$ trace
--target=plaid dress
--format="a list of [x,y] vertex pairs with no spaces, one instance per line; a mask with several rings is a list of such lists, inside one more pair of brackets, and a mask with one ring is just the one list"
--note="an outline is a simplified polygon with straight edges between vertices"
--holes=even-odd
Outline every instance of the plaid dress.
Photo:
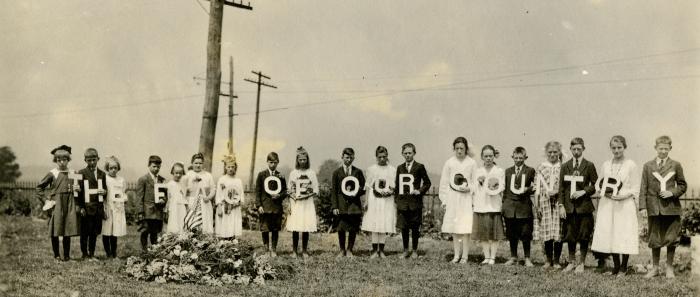
[[533,235],[535,240],[550,241],[548,240],[560,241],[562,237],[562,229],[563,220],[560,219],[560,212],[559,203],[557,195],[549,197],[548,188],[555,190],[559,190],[559,182],[561,167],[561,163],[552,164],[548,162],[543,162],[537,169],[535,180],[535,195],[537,203],[534,207],[541,215],[539,219],[535,221]]

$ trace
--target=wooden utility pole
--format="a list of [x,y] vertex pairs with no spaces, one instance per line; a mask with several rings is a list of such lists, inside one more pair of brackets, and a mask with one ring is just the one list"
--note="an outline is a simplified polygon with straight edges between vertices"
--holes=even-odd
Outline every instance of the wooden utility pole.
[[229,74],[229,93],[228,95],[229,99],[228,118],[229,116],[228,139],[228,151],[231,156],[233,153],[233,118],[234,114],[233,109],[233,99],[238,97],[234,93],[233,85],[234,81],[233,62],[233,57],[230,57],[229,64],[230,73]]
[[258,130],[259,118],[260,102],[261,86],[271,87],[276,89],[277,87],[273,85],[262,82],[262,78],[271,79],[270,77],[264,75],[260,72],[251,71],[252,73],[257,75],[258,77],[257,81],[249,79],[244,79],[246,81],[257,84],[257,92],[256,107],[255,120],[254,133],[252,154],[252,158],[250,171],[249,182],[249,188],[252,189],[254,181],[254,170],[256,154],[257,142]]
[[208,40],[207,47],[207,71],[205,100],[200,134],[199,151],[205,156],[204,165],[206,170],[211,171],[213,150],[215,137],[220,92],[221,74],[221,55],[221,36],[223,16],[223,7],[226,5],[245,9],[252,10],[251,6],[224,0],[210,0]]

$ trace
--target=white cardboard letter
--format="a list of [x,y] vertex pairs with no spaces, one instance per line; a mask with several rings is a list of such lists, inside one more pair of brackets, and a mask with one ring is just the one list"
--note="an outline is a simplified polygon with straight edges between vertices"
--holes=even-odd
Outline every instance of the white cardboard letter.
[[525,191],[526,186],[525,185],[526,179],[526,175],[524,174],[522,174],[521,183],[520,188],[518,189],[515,188],[515,183],[516,175],[514,174],[512,174],[510,182],[510,189],[512,193],[517,194],[523,194]]
[[[274,176],[268,176],[264,181],[263,183],[265,192],[270,195],[276,195],[281,193],[282,184],[280,179],[278,177]],[[274,190],[274,191],[270,189],[270,183],[276,183],[276,190]]]
[[667,190],[666,187],[667,181],[676,174],[674,173],[676,172],[671,172],[666,175],[665,177],[661,177],[661,175],[657,172],[653,172],[653,176],[659,181],[660,185],[660,191],[663,192]]
[[154,190],[155,198],[154,196],[155,202],[156,203],[161,203],[161,199],[167,199],[167,185],[162,183],[156,183],[154,186]]
[[564,178],[564,180],[570,182],[571,186],[570,194],[572,194],[579,190],[577,188],[577,183],[583,182],[585,177],[581,176],[569,175],[565,175]]
[[617,180],[617,182],[613,184],[609,182],[610,177],[606,176],[601,178],[603,182],[602,186],[598,185],[601,183],[597,182],[596,183],[596,188],[601,194],[601,196],[605,195],[606,190],[609,188],[613,190],[612,195],[613,196],[617,196],[618,192],[618,188],[620,184],[620,180]]
[[[360,184],[358,179],[356,177],[352,176],[346,176],[341,182],[341,189],[343,194],[347,196],[355,196],[359,191]],[[351,182],[355,184],[352,191],[349,191],[346,189],[349,182]]]
[[[102,184],[102,180],[98,178],[98,188],[96,189],[92,189],[89,187],[89,183],[88,179],[83,181],[85,191],[84,195],[85,199],[85,203],[89,203],[90,201],[90,195],[95,194],[97,194],[99,190],[103,190]],[[104,201],[104,199],[103,195],[98,195],[98,199],[100,203]]]
[[[415,190],[413,186],[414,179],[413,175],[409,174],[400,174],[399,177],[399,194],[403,195],[405,194],[409,194]],[[405,193],[404,190],[404,186],[408,186],[409,188],[409,193]]]

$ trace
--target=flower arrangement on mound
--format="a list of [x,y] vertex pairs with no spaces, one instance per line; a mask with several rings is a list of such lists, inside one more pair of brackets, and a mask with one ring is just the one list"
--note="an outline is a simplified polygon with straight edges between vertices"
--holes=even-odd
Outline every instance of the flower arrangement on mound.
[[[231,240],[222,240],[213,236],[199,233],[184,232],[179,234],[166,234],[161,237],[159,243],[150,246],[147,252],[139,256],[133,256],[129,257],[123,271],[128,276],[141,280],[162,283],[172,282],[177,283],[189,283],[219,286],[238,284],[246,285],[250,283],[264,284],[266,280],[275,279],[281,277],[270,262],[269,256],[254,254],[252,246],[246,242],[237,239]],[[289,270],[282,269],[283,274]]]

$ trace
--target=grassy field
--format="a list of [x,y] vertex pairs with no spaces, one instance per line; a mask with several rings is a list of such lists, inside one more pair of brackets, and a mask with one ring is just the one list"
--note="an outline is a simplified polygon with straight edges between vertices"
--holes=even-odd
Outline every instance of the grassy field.
[[[197,285],[158,284],[142,282],[127,278],[120,271],[125,259],[94,262],[54,262],[44,222],[25,217],[0,217],[0,296],[268,296],[637,296],[692,296],[698,292],[691,284],[700,283],[686,272],[678,274],[676,279],[670,280],[659,278],[649,281],[639,274],[618,278],[592,273],[593,258],[589,257],[587,271],[581,275],[547,271],[538,266],[531,268],[498,265],[485,267],[477,264],[482,258],[478,247],[471,248],[471,263],[465,265],[447,263],[452,255],[451,242],[421,239],[421,257],[416,260],[399,260],[400,237],[389,238],[386,249],[392,251],[387,259],[368,259],[369,237],[359,236],[357,258],[336,260],[336,234],[311,234],[312,259],[306,261],[291,259],[289,255],[291,236],[285,232],[280,238],[281,256],[274,260],[293,264],[296,270],[293,278],[271,281],[264,286],[237,286],[222,288]],[[130,235],[119,241],[119,253],[122,258],[139,252],[138,236]],[[650,251],[644,248],[641,254],[630,258],[631,264],[649,262]],[[244,238],[259,242],[259,232],[246,231]],[[74,238],[72,246],[72,257],[80,256],[78,240]],[[540,248],[534,248],[533,255],[536,264],[542,264]],[[688,257],[687,248],[680,248],[678,254],[682,261]],[[499,256],[505,255],[507,248],[504,243],[499,252]],[[99,241],[97,256],[105,254]],[[136,230],[130,229],[131,234],[136,234]]]

